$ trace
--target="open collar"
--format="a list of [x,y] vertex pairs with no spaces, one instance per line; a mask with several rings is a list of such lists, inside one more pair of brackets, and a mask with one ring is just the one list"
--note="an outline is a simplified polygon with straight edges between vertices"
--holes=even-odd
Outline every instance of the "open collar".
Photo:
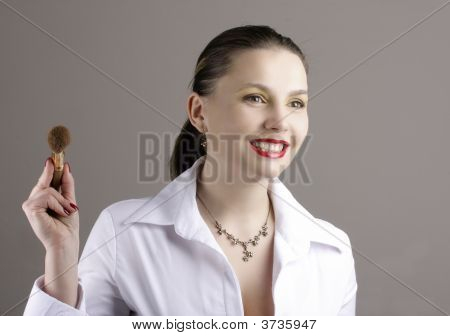
[[[165,186],[161,191],[151,198],[120,224],[125,225],[136,223],[146,223],[156,225],[173,225],[177,234],[188,240],[197,240],[219,250],[218,245],[214,239],[199,212],[196,200],[197,176],[200,166],[207,156],[202,156],[195,161],[193,165]],[[289,248],[292,257],[304,255],[310,247],[311,242],[325,244],[337,248],[341,253],[346,246],[342,238],[323,220],[316,218],[301,205],[278,177],[271,179],[269,189],[275,216],[275,227]]]

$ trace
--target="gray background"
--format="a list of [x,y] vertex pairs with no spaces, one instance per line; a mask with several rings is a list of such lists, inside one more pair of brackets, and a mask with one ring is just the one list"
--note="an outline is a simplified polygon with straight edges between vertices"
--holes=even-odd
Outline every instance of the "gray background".
[[[101,209],[115,201],[154,195],[169,181],[162,179],[156,183],[138,183],[138,133],[143,132],[177,133],[186,118],[185,106],[196,59],[207,42],[222,31],[241,24],[267,24],[296,41],[307,55],[311,68],[309,79],[310,96],[315,95],[309,107],[311,141],[302,157],[312,183],[296,182],[287,186],[313,215],[329,221],[349,234],[354,250],[358,284],[357,315],[440,315],[450,313],[449,275],[449,240],[450,163],[448,155],[450,112],[449,39],[450,5],[421,21],[446,2],[442,0],[414,1],[113,1],[0,1],[0,105],[1,187],[0,263],[1,267],[0,312],[21,316],[34,279],[43,273],[45,251],[35,236],[21,208],[41,172],[49,151],[45,136],[50,127],[62,123],[71,130],[74,139],[66,153],[76,180],[76,190],[81,219],[81,249]],[[35,26],[39,26],[72,50],[71,52]],[[165,114],[173,123],[159,115],[149,104]],[[162,159],[168,160],[168,149]]]

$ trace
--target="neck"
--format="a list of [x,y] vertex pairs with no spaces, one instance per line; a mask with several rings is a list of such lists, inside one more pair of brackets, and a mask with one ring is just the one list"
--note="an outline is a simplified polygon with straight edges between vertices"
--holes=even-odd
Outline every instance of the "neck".
[[[266,221],[268,212],[271,205],[268,193],[269,179],[265,178],[252,182],[242,181],[242,179],[234,178],[233,183],[227,183],[226,172],[220,170],[219,166],[210,164],[207,156],[205,161],[199,172],[197,182],[197,194],[201,200],[198,205],[206,208],[206,212],[210,222],[216,220],[229,232],[251,236],[256,234],[261,227]],[[269,216],[268,221],[272,218]]]

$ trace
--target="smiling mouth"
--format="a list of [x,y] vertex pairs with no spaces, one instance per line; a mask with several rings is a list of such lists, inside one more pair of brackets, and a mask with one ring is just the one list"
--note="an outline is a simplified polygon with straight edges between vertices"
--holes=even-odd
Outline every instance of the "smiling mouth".
[[269,142],[267,141],[256,141],[254,140],[249,142],[253,150],[254,150],[260,155],[264,157],[273,158],[279,158],[284,156],[289,145],[283,141],[274,140]]

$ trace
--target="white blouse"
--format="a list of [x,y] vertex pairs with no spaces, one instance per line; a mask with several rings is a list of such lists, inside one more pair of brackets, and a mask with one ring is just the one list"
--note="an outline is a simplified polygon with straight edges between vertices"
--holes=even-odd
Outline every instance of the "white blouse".
[[[238,279],[229,261],[200,214],[196,202],[196,179],[199,165],[203,163],[206,156],[202,156],[188,169],[168,184],[154,197],[124,200],[111,204],[100,213],[87,240],[79,262],[78,302],[75,308],[54,298],[42,290],[44,275],[39,276],[35,281],[23,315],[122,315],[169,316],[244,315],[243,303]],[[355,315],[357,284],[352,251],[349,238],[345,232],[326,221],[313,217],[294,197],[279,178],[274,178],[268,187],[275,215],[274,256],[272,280],[272,292],[276,315]]]

